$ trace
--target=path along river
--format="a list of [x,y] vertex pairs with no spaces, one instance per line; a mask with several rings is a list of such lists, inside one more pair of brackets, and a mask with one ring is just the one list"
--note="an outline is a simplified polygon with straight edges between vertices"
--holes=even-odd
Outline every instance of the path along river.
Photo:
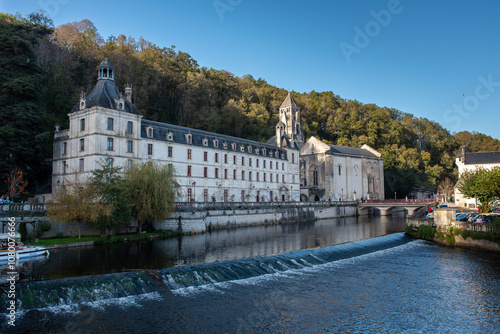
[[[54,251],[47,261],[34,263],[35,276],[46,281],[28,284],[18,283],[20,303],[15,327],[9,327],[5,321],[0,329],[2,333],[127,333],[136,332],[159,333],[330,333],[359,332],[382,333],[500,333],[500,255],[477,251],[442,247],[424,241],[410,239],[402,233],[405,223],[404,216],[388,217],[364,217],[327,220],[310,223],[286,224],[227,230],[179,238]],[[159,269],[154,275],[129,269]],[[89,278],[82,275],[100,275]]]

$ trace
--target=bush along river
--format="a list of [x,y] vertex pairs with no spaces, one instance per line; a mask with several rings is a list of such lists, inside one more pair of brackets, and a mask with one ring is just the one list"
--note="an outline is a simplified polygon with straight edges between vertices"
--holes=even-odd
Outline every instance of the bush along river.
[[[1,333],[122,333],[135,332],[164,333],[317,333],[360,332],[489,333],[500,332],[500,254],[444,247],[422,240],[412,239],[401,232],[405,226],[404,216],[333,219],[306,224],[296,223],[219,231],[212,233],[165,240],[155,240],[61,251],[55,252],[45,261],[32,264],[34,275],[41,281],[16,283],[17,308],[15,328],[2,321]],[[7,320],[7,298],[3,294],[1,301],[3,316]],[[66,257],[73,256],[73,265]]]

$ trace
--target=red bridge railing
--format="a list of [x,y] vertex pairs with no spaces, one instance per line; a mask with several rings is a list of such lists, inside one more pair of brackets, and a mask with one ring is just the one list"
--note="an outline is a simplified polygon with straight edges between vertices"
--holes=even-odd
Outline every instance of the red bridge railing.
[[364,203],[377,203],[381,204],[388,203],[434,203],[439,201],[436,199],[383,199],[385,200],[379,199],[371,199],[369,200],[362,200],[359,202]]

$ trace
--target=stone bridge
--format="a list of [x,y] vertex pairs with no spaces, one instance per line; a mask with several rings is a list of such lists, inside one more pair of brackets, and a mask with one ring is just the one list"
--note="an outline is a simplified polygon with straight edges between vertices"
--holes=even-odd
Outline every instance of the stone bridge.
[[366,214],[370,208],[374,208],[379,209],[381,215],[385,215],[392,214],[393,209],[398,208],[402,208],[408,211],[408,216],[413,215],[418,209],[429,206],[436,206],[438,203],[436,199],[392,199],[378,200],[364,200],[358,203],[359,207],[360,214]]

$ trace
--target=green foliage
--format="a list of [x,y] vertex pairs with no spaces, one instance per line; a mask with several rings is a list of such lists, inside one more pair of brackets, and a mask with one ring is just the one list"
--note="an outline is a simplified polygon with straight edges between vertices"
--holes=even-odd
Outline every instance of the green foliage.
[[94,226],[106,229],[106,236],[109,232],[109,229],[128,225],[131,219],[132,205],[128,200],[128,194],[129,190],[126,186],[123,177],[119,174],[121,169],[118,167],[113,167],[112,159],[107,157],[99,162],[100,168],[94,170],[92,182],[96,192],[100,195],[100,201],[111,207],[110,213],[106,212],[95,221]]
[[426,225],[421,225],[417,227],[409,225],[405,228],[405,233],[414,237],[428,240],[432,240],[434,238],[435,234],[435,230],[432,226]]
[[481,212],[488,212],[493,206],[493,202],[500,200],[500,167],[497,166],[491,169],[477,168],[479,169],[463,171],[457,184],[457,188],[468,198],[477,198],[481,203]]
[[174,208],[174,203],[179,194],[179,187],[175,179],[174,173],[174,169],[168,166],[159,164],[155,162],[149,161],[143,164],[135,163],[125,172],[124,182],[128,190],[129,197],[129,201],[132,205],[132,216],[138,219],[141,231],[143,222],[150,223],[167,218]]
[[[25,169],[32,190],[41,188],[50,179],[50,165],[44,162],[50,159],[54,125],[58,123],[64,128],[68,125],[67,113],[72,109],[81,91],[89,91],[95,83],[96,67],[106,54],[117,68],[116,79],[118,87],[134,83],[132,101],[147,119],[176,124],[259,141],[266,141],[274,135],[274,127],[277,122],[277,110],[286,96],[286,91],[249,75],[238,77],[226,71],[200,67],[190,55],[172,47],[160,47],[142,38],[136,39],[122,35],[102,39],[96,26],[88,20],[61,25],[53,29],[51,21],[41,12],[28,15],[27,19],[1,14],[0,19],[0,145],[4,148],[0,154],[0,178],[4,180],[14,167]],[[424,118],[418,118],[395,109],[343,99],[332,92],[311,92],[305,93],[292,92],[301,108],[302,122],[306,137],[315,136],[329,143],[357,147],[366,143],[382,153],[385,167],[386,197],[392,197],[396,191],[399,197],[405,197],[415,186],[435,187],[444,179],[456,180],[454,157],[459,146],[466,144],[472,150],[500,150],[500,142],[478,133],[460,133],[453,136],[439,124]]]
[[45,233],[49,231],[50,231],[52,226],[50,222],[46,220],[42,220],[37,223],[37,236],[38,238],[42,238]]
[[26,241],[28,232],[27,233],[27,228],[26,223],[22,223],[22,221],[19,225],[19,230],[18,230],[21,236],[21,241],[24,242]]

